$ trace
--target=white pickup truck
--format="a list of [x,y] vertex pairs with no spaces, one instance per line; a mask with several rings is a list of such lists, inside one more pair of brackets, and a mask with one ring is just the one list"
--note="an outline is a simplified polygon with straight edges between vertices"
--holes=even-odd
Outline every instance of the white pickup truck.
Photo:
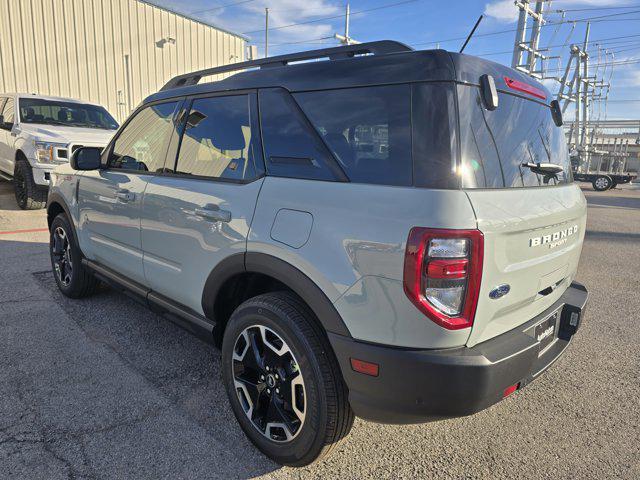
[[105,147],[118,128],[118,124],[105,108],[99,105],[66,98],[48,97],[26,94],[0,94],[0,178],[14,181],[16,201],[21,209],[37,209],[45,207],[51,171],[59,164],[68,162],[74,150],[82,146]]

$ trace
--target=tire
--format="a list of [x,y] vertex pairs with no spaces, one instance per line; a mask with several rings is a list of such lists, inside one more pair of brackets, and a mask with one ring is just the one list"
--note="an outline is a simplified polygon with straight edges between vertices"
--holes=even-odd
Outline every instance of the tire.
[[259,450],[279,464],[298,467],[307,465],[326,455],[349,433],[355,418],[348,402],[348,390],[344,383],[338,363],[327,339],[308,307],[296,296],[287,292],[277,292],[258,296],[246,301],[237,308],[230,318],[223,337],[222,356],[223,379],[233,411],[244,432]]
[[593,180],[592,183],[594,190],[599,191],[605,191],[611,188],[612,183],[612,179],[608,176],[604,175],[600,175]]
[[62,213],[54,218],[50,228],[50,255],[53,273],[59,289],[66,296],[72,298],[81,298],[93,294],[97,289],[99,282],[88,269],[82,265],[82,255],[78,246],[73,229],[66,215]]
[[614,180],[612,180],[612,183],[610,189],[614,189],[617,188],[618,184],[618,182]]
[[25,159],[17,159],[14,171],[14,188],[15,196],[18,206],[24,210],[32,210],[45,208],[47,199],[48,189],[35,184],[31,167]]

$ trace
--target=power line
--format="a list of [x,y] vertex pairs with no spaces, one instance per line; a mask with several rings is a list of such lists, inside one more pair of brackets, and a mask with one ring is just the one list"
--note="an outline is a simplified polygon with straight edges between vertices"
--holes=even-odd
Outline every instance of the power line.
[[[340,18],[344,18],[344,14],[340,14],[338,15],[328,16],[301,22],[294,23],[270,28],[270,30],[279,30],[296,26],[303,25],[320,22],[322,21]],[[395,7],[401,5],[418,2],[423,0],[406,0],[384,5],[382,5],[377,7],[351,12],[351,16],[378,10]],[[253,31],[242,32],[243,35],[248,35],[254,33],[261,33],[263,30],[255,30]]]
[[[325,40],[332,40],[335,38],[332,36],[328,36],[326,37],[322,37],[311,39],[307,39],[298,41],[286,42],[271,44],[270,42],[270,46],[298,45],[301,44],[325,44],[328,42],[319,42]],[[252,42],[259,45],[265,42]]]
[[[631,59],[625,60],[617,62],[602,63],[596,64],[590,64],[588,68],[600,67],[620,66],[640,64],[640,59],[633,58]],[[561,72],[565,70],[564,68],[555,68],[546,70],[544,71],[548,73],[551,72]]]
[[[635,11],[589,17],[578,19],[569,19],[561,21],[548,21],[542,28],[549,26],[554,25],[581,23],[589,21],[602,21],[601,19],[610,17],[611,16],[630,15],[631,14],[640,13],[640,10],[633,10]],[[467,37],[456,37],[442,40],[438,40],[427,42],[422,42],[414,43],[414,45],[428,45],[440,43],[445,43],[455,41],[465,40]],[[476,34],[475,37],[484,37],[516,32],[518,29],[507,29],[505,30]],[[534,27],[527,27],[528,30]]]
[[[639,34],[635,34],[633,35],[628,35],[609,37],[592,40],[588,42],[591,45],[599,45],[605,48],[611,46],[619,44],[626,44],[638,41]],[[302,44],[325,44],[325,42],[320,43],[319,41],[333,39],[330,35],[329,37],[322,37],[299,40],[300,41],[284,42],[272,45],[274,46],[297,45]],[[501,51],[473,54],[477,56],[489,56],[512,53],[512,49],[508,51]],[[552,49],[566,47],[571,43],[564,43],[562,44],[550,45],[544,48]],[[260,45],[264,43],[263,41],[257,41],[252,44]],[[608,42],[607,45],[603,45],[599,42]],[[412,44],[416,46],[420,44]]]
[[[640,34],[636,34],[630,35],[605,38],[594,40],[588,42],[589,45],[599,45],[604,48],[606,45],[603,45],[599,42],[605,42],[609,40],[613,40],[627,38],[635,38],[634,43],[640,36]],[[488,56],[512,53],[512,49],[508,51],[503,51],[474,54],[477,56]],[[566,47],[571,43],[564,43],[562,44],[550,45],[545,48],[552,49]],[[620,42],[611,42],[607,44],[608,45],[613,45]],[[630,43],[628,40],[623,43]]]
[[204,13],[229,7],[231,7],[252,2],[257,0],[244,0],[232,3],[213,7],[205,9],[189,12],[189,14],[197,14]]
[[570,12],[590,11],[599,10],[608,10],[621,9],[636,8],[640,8],[640,3],[635,5],[621,6],[614,6],[592,7],[577,8],[569,9],[563,9],[552,11],[549,13]]

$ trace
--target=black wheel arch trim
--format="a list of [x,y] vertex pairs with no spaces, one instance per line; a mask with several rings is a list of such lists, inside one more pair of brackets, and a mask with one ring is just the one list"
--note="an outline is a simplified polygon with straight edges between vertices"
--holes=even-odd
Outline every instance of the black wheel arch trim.
[[202,307],[205,314],[208,318],[215,320],[214,311],[216,298],[226,281],[239,274],[246,273],[258,273],[270,276],[285,284],[311,308],[326,331],[332,333],[349,337],[351,336],[344,322],[330,300],[314,281],[296,267],[272,255],[256,252],[247,252],[232,255],[218,264],[208,276],[202,295]]
[[46,206],[46,209],[49,228],[53,218],[49,219],[50,211],[52,204],[59,204],[62,208],[64,212],[67,216],[71,225],[74,230],[74,236],[76,226],[73,218],[70,213],[70,211],[64,199],[61,194],[55,193],[49,193]]

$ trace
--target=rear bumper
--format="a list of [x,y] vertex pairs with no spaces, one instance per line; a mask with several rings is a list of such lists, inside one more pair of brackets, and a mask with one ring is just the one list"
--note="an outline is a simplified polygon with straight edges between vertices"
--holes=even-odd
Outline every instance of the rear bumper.
[[[329,338],[340,364],[343,376],[349,388],[349,400],[356,415],[369,420],[385,423],[414,423],[473,414],[500,401],[506,388],[519,383],[520,389],[535,379],[562,354],[579,328],[588,296],[586,288],[575,281],[554,305],[540,315],[513,330],[470,348],[465,347],[439,350],[401,349],[360,342],[344,336],[329,334]],[[535,327],[559,309],[559,323],[556,340],[542,351],[534,335]],[[379,364],[379,375],[374,377],[355,372],[351,367],[351,357]]]

